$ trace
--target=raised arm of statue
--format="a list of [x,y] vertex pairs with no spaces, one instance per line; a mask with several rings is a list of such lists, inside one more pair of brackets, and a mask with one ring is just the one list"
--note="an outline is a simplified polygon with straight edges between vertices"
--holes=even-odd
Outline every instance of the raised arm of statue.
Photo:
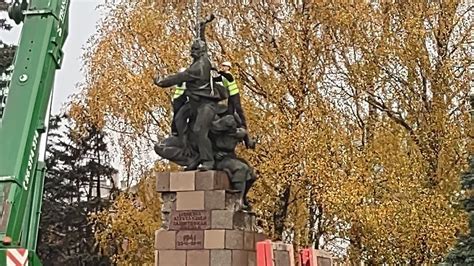
[[206,18],[206,20],[200,22],[199,26],[200,38],[202,41],[206,42],[205,29],[207,24],[211,22],[215,19],[215,16],[212,14]]
[[158,76],[155,78],[154,83],[156,85],[163,88],[170,87],[177,85],[184,82],[189,82],[195,80],[197,77],[194,75],[187,69],[186,71],[180,72],[169,76],[164,78],[161,78]]

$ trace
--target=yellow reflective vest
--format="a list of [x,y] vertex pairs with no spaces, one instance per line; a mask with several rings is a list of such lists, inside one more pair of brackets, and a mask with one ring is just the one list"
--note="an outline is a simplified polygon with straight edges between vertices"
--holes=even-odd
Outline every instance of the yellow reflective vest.
[[186,87],[185,83],[183,83],[182,86],[176,86],[175,93],[174,91],[173,99],[176,99],[182,95],[183,95],[184,91]]
[[231,96],[235,95],[239,93],[239,90],[235,78],[233,82],[229,82],[225,77],[222,77],[222,79],[224,87],[228,88],[229,92],[229,96]]

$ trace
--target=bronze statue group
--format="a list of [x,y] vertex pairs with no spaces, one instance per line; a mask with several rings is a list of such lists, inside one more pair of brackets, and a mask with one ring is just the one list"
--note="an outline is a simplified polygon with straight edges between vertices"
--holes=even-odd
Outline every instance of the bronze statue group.
[[[250,210],[251,208],[246,196],[256,177],[253,168],[243,159],[237,156],[235,150],[238,144],[243,142],[247,148],[255,148],[255,142],[248,135],[245,116],[240,101],[240,94],[235,80],[230,71],[232,66],[230,62],[223,62],[219,71],[213,67],[208,55],[207,45],[205,37],[205,26],[215,18],[212,14],[207,20],[200,22],[198,38],[192,42],[191,51],[192,63],[188,68],[182,69],[177,73],[164,78],[156,77],[154,83],[158,86],[164,88],[174,87],[175,91],[173,99],[173,116],[170,136],[156,144],[154,148],[158,155],[179,165],[185,167],[186,171],[200,170],[198,171],[218,170],[226,172],[230,179],[233,188],[241,193],[241,210]],[[227,101],[227,105],[221,103]]]

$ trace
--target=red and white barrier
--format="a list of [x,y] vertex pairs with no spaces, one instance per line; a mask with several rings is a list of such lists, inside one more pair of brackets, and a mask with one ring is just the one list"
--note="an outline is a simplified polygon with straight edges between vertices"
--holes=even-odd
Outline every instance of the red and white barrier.
[[6,252],[6,265],[9,266],[27,266],[28,264],[28,250],[26,249],[8,249]]

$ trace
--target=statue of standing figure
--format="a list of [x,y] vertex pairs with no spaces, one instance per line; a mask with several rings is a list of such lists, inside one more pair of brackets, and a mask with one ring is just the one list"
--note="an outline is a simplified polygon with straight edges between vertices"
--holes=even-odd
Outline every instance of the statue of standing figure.
[[248,137],[247,132],[241,120],[237,114],[229,114],[227,106],[218,103],[228,98],[229,94],[227,89],[213,79],[211,73],[212,65],[207,53],[207,45],[205,37],[205,26],[215,18],[211,15],[207,20],[200,23],[200,39],[195,40],[192,44],[191,49],[192,64],[186,69],[177,73],[164,78],[157,77],[154,82],[157,86],[166,88],[182,84],[186,86],[183,92],[188,100],[174,115],[174,124],[173,134],[155,145],[155,152],[162,157],[184,167],[186,171],[193,170],[221,170],[227,173],[234,189],[238,190],[241,194],[242,209],[249,210],[251,208],[246,196],[256,177],[253,169],[244,159],[238,158],[235,152],[236,146]]

